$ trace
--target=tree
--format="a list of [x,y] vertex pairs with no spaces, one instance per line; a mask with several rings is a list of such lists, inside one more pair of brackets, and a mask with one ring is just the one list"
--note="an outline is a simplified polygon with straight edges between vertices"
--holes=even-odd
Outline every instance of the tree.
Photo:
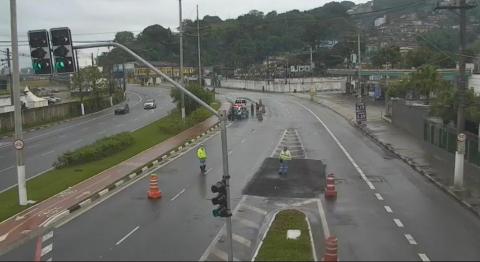
[[399,47],[393,46],[389,47],[382,48],[376,52],[375,53],[372,57],[372,64],[376,67],[381,67],[386,64],[391,64],[393,68],[397,66],[401,60],[401,56]]
[[133,33],[129,31],[123,31],[116,33],[114,40],[116,42],[125,45],[127,45],[135,41],[135,37]]
[[[203,101],[208,104],[212,103],[214,100],[214,94],[207,89],[205,89],[197,83],[189,83],[186,89]],[[188,96],[185,96],[185,111],[187,116],[201,106],[198,103]],[[171,91],[170,95],[173,99],[173,103],[177,103],[177,109],[180,110],[181,108],[181,91],[174,87]]]

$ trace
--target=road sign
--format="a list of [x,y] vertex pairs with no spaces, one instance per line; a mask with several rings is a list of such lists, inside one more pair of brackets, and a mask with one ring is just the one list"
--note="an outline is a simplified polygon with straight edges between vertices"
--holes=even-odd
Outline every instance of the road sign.
[[19,150],[23,149],[24,145],[24,144],[23,140],[19,140],[21,139],[17,140],[14,142],[14,147],[18,150]]
[[365,103],[361,102],[357,103],[356,104],[356,119],[357,123],[359,123],[366,122],[367,120],[366,107]]

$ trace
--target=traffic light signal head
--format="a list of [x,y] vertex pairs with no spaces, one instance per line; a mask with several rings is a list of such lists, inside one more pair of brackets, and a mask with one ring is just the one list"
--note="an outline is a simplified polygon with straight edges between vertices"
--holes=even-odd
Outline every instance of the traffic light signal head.
[[211,186],[211,189],[212,193],[218,193],[216,197],[212,198],[211,201],[213,205],[218,205],[218,207],[212,211],[213,216],[216,217],[230,217],[231,213],[227,206],[226,184],[225,181],[222,180]]
[[33,30],[28,32],[29,44],[30,48],[30,52],[32,60],[32,64],[35,74],[52,74],[52,67],[49,36],[47,30]]
[[58,73],[68,73],[75,72],[75,63],[73,51],[72,41],[70,29],[66,27],[61,28],[56,28],[50,29],[51,39],[52,37],[52,42],[53,54],[55,62],[55,71]]

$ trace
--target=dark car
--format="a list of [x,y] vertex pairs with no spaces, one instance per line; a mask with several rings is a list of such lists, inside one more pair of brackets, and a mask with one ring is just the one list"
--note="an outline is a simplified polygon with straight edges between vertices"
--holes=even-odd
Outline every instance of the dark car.
[[114,114],[116,115],[121,114],[125,114],[129,113],[129,106],[130,105],[126,104],[122,107],[117,108],[114,110]]

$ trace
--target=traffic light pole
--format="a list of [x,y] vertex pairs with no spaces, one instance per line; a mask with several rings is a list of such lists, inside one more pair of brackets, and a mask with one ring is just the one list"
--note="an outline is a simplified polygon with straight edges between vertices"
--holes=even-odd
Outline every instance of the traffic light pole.
[[[140,62],[165,79],[188,96],[219,118],[221,122],[221,133],[222,153],[223,175],[223,180],[225,181],[228,213],[230,213],[232,208],[231,207],[230,194],[229,181],[230,177],[229,172],[228,157],[227,134],[227,118],[226,111],[217,111],[202,100],[194,95],[183,86],[169,77],[147,61],[123,45],[115,42],[101,42],[103,43],[88,44],[72,47],[75,49],[82,49],[114,46],[123,50],[132,56]],[[228,254],[229,261],[233,261],[232,229],[231,217],[226,217],[226,225],[229,250],[229,256]]]
[[23,144],[22,121],[22,117],[20,95],[19,63],[18,46],[17,24],[16,9],[16,0],[10,0],[11,29],[12,53],[12,84],[14,104],[15,140],[17,172],[18,187],[19,201],[19,205],[24,206],[28,204],[25,174],[25,167],[23,154]]

